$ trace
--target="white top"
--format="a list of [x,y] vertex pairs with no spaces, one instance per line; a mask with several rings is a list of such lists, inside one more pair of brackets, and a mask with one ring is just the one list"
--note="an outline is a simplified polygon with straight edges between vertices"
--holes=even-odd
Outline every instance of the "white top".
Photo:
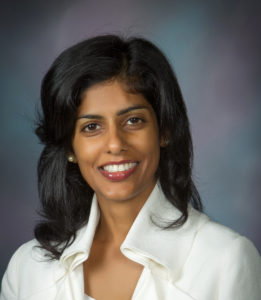
[[[197,211],[189,206],[189,218],[181,228],[169,230],[162,230],[151,222],[150,215],[154,221],[175,220],[180,216],[180,212],[167,201],[158,183],[139,213],[120,248],[121,252],[128,258],[143,265],[144,269],[135,289],[132,300],[249,300],[260,300],[261,290],[261,262],[259,254],[251,241],[228,228],[212,221],[204,214]],[[96,197],[94,194],[88,224],[78,231],[75,241],[64,252],[58,261],[45,261],[44,250],[37,248],[38,242],[33,240],[21,246],[12,257],[7,270],[3,278],[0,300],[83,300],[87,297],[84,293],[83,262],[88,258],[96,228],[100,217],[100,211]]]
[[84,300],[95,300],[95,299],[91,297],[86,294],[84,296]]
[[89,296],[85,294],[84,296],[84,300],[96,300],[90,296]]

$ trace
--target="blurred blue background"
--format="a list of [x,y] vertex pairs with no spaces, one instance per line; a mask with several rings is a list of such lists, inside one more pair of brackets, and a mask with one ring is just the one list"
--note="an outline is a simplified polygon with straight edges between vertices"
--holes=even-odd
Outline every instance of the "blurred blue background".
[[88,37],[103,33],[122,33],[126,35],[141,35],[155,42],[165,53],[174,67],[186,101],[191,124],[195,153],[194,178],[202,197],[206,212],[215,220],[230,227],[251,239],[261,252],[260,224],[261,166],[260,114],[261,110],[260,93],[261,67],[260,63],[261,43],[260,1],[196,1],[116,0],[34,1],[1,1],[0,18],[0,88],[1,92],[0,121],[2,131],[0,142],[0,280],[11,256],[17,247],[33,237],[33,228],[39,218],[36,211],[39,207],[37,194],[36,165],[42,147],[37,140],[33,133],[35,106],[39,99],[41,79],[56,56],[67,47]]

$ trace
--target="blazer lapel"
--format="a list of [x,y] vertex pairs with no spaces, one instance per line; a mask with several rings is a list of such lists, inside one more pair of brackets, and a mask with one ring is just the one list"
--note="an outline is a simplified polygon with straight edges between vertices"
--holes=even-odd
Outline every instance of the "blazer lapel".
[[178,288],[175,284],[171,284],[170,282],[160,278],[160,277],[155,276],[149,269],[147,269],[146,280],[140,287],[136,292],[132,300],[196,300],[182,290]]
[[72,271],[67,272],[59,284],[55,300],[84,300],[84,281],[83,276],[82,265],[80,265]]

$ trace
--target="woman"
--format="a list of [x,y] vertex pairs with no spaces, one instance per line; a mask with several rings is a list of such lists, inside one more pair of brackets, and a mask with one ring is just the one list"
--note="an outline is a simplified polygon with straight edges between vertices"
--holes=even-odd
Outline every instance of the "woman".
[[32,300],[72,299],[121,300],[128,299],[147,300],[202,300],[261,299],[261,266],[259,254],[251,242],[228,228],[213,222],[202,212],[201,200],[191,178],[192,158],[192,143],[185,106],[177,80],[167,60],[157,47],[142,38],[123,39],[113,34],[89,39],[66,50],[57,58],[44,78],[41,92],[42,112],[36,132],[45,147],[40,158],[38,168],[39,192],[44,220],[35,229],[35,239],[21,246],[14,255],[3,278],[1,300],[21,299]]

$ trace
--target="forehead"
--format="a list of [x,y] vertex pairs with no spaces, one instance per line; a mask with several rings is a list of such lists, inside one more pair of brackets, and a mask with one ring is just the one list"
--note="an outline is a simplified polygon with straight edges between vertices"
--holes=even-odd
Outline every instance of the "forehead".
[[149,109],[153,111],[152,107],[142,94],[128,92],[125,85],[115,80],[113,81],[105,82],[97,84],[87,89],[83,94],[81,103],[78,109],[78,115],[84,113],[88,112],[89,113],[93,112],[97,113],[106,112],[113,112],[121,110],[134,105],[140,105],[148,107]]

